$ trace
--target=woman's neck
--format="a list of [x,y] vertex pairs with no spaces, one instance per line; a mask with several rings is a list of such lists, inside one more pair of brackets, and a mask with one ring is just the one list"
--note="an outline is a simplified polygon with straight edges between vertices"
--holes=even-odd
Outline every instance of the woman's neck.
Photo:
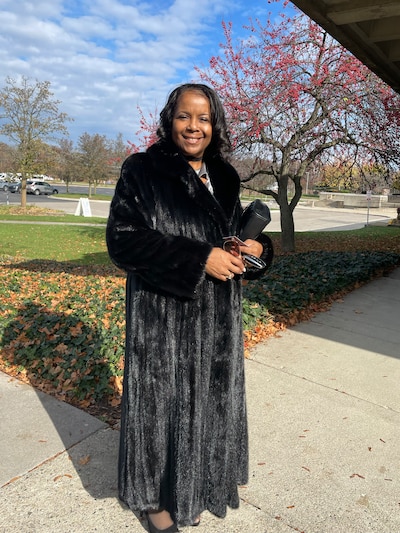
[[203,163],[203,158],[201,157],[196,157],[188,156],[190,157],[185,156],[185,158],[186,160],[193,169],[198,171],[201,167]]
[[201,169],[202,165],[202,160],[198,161],[188,161],[189,165],[196,171],[199,171]]

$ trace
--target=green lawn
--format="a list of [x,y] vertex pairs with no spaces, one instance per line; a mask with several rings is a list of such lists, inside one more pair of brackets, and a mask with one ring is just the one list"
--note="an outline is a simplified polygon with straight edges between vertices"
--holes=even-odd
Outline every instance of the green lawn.
[[34,223],[30,224],[0,223],[0,257],[16,257],[24,259],[49,259],[62,262],[69,261],[85,264],[100,264],[109,263],[105,242],[105,226],[99,227],[93,226],[45,225]]

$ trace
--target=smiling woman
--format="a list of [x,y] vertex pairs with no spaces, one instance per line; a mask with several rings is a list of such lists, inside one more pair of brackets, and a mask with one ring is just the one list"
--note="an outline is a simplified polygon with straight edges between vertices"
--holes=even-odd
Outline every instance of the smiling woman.
[[[127,272],[126,341],[119,466],[119,496],[133,510],[146,511],[150,533],[177,532],[177,525],[197,525],[202,511],[207,510],[219,517],[225,517],[228,507],[239,507],[238,485],[247,482],[247,426],[244,391],[244,363],[242,325],[242,277],[262,275],[265,269],[255,274],[244,263],[240,254],[234,254],[222,249],[224,237],[238,234],[242,210],[239,198],[240,181],[237,173],[225,158],[230,147],[224,112],[218,96],[210,87],[200,84],[185,84],[173,90],[160,114],[159,139],[146,152],[132,155],[124,163],[111,207],[107,230],[108,249],[113,262]],[[257,257],[265,251],[260,237],[261,242],[246,239],[246,250]]]

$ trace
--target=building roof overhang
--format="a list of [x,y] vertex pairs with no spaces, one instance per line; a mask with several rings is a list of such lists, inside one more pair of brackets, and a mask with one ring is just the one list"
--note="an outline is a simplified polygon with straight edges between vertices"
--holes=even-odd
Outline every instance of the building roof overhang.
[[295,5],[330,34],[398,93],[400,94],[400,0],[291,0]]

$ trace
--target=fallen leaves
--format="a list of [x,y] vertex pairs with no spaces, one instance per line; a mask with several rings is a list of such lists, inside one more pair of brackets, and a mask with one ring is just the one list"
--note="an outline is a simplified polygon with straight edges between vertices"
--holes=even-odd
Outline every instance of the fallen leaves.
[[275,322],[272,319],[266,322],[258,321],[253,329],[248,329],[244,331],[244,337],[245,357],[249,357],[250,349],[263,340],[275,336],[275,337],[279,336],[279,332],[281,332],[286,329],[286,325],[280,322]]
[[36,206],[30,206],[30,205],[23,207],[16,205],[8,205],[6,206],[0,206],[0,214],[15,215],[43,216],[44,215],[61,216],[65,216],[65,211],[45,208]]
[[70,474],[60,474],[62,475],[58,475],[52,480],[55,482],[56,482],[65,477],[71,479],[72,479],[72,475]]
[[83,466],[88,464],[90,462],[91,458],[90,454],[85,456],[81,457],[78,462],[79,462],[79,465]]
[[0,366],[2,370],[62,399],[81,407],[87,407],[105,397],[115,405],[119,405],[122,386],[124,339],[124,289],[125,281],[122,276],[95,276],[96,269],[79,267],[75,269],[71,267],[69,272],[59,272],[57,267],[51,271],[47,262],[42,272],[37,267],[24,270],[7,263],[0,271],[0,337],[1,341]]

